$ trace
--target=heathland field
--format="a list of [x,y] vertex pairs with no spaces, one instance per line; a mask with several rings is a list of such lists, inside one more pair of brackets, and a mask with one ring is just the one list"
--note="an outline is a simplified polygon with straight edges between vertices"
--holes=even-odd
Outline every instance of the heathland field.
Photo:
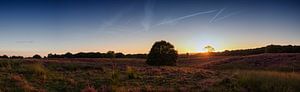
[[180,58],[177,62],[176,66],[150,66],[145,63],[146,59],[129,59],[125,58],[115,59],[103,58],[95,59],[78,59],[74,58],[70,59],[66,58],[54,59],[0,59],[0,92],[13,92],[17,91],[36,92],[40,91],[47,92],[109,92],[113,91],[120,92],[140,92],[175,91],[184,92],[193,91],[216,92],[300,92],[300,54],[282,54],[263,54],[243,56],[203,56],[187,58]]

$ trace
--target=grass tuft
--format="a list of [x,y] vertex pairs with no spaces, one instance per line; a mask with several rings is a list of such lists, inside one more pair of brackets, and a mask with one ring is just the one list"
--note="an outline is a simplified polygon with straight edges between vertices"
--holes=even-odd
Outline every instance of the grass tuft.
[[39,63],[33,63],[31,64],[26,64],[23,66],[27,71],[28,73],[40,75],[48,75],[49,72],[47,68],[46,67],[45,68],[43,64]]
[[134,79],[139,78],[139,75],[137,71],[133,68],[129,66],[126,67],[126,72],[128,79]]

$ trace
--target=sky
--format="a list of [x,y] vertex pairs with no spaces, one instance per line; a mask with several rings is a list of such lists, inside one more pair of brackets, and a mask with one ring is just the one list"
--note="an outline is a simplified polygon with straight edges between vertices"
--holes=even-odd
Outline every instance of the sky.
[[0,0],[0,55],[14,55],[31,56],[35,54],[46,55],[50,53],[63,53],[70,52],[74,53],[81,52],[105,52],[112,50],[116,52],[131,53],[148,53],[152,45],[156,41],[165,40],[173,44],[179,53],[188,53],[204,51],[204,47],[208,45],[212,46],[217,51],[252,48],[260,47],[272,44],[285,45],[300,45],[300,3],[295,0],[200,0]]

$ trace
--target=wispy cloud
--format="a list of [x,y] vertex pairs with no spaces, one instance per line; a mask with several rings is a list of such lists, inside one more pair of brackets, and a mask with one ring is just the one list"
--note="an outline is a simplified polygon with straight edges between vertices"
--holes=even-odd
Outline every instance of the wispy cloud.
[[215,21],[215,20],[226,8],[223,8],[219,10],[219,12],[208,22],[211,23]]
[[119,21],[119,18],[120,20],[123,15],[123,11],[122,11],[118,13],[109,20],[104,23],[100,26],[100,30],[102,31],[102,30],[106,29],[106,28],[111,26],[118,21]]
[[182,20],[190,18],[196,16],[204,14],[212,13],[218,11],[216,10],[210,10],[208,11],[203,11],[191,14],[180,17],[165,21],[162,22],[157,24],[157,26],[161,25],[174,23]]
[[144,8],[144,19],[142,21],[142,23],[141,23],[144,28],[145,31],[148,31],[150,29],[153,15],[154,15],[153,9],[155,4],[155,0],[147,0],[147,1]]
[[220,21],[224,19],[228,18],[235,15],[239,14],[241,12],[233,12],[231,13],[230,13],[226,15],[219,18],[217,18],[213,21],[215,22]]
[[117,22],[121,20],[125,13],[126,13],[132,9],[133,5],[128,6],[130,7],[125,8],[125,9],[120,11],[113,16],[107,21],[104,21],[106,22],[101,25],[100,26],[99,30],[102,31],[111,31],[109,30],[105,30],[107,29],[111,27],[111,26],[115,26]]

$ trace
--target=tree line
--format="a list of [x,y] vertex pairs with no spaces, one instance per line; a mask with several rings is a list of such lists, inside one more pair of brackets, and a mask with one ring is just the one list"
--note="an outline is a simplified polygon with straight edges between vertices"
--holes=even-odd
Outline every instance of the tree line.
[[[53,54],[51,53],[44,57],[41,56],[37,54],[31,57],[26,57],[27,58],[37,58],[35,59],[44,58],[147,58],[147,54],[124,54],[120,52],[116,53],[113,51],[108,51],[107,53],[93,52],[78,52],[80,53],[73,54],[69,52],[68,52],[64,54]],[[4,56],[0,56],[0,58],[4,58],[19,59],[26,58],[22,56],[10,56],[10,57],[6,55],[2,55]]]
[[88,53],[82,52],[74,54],[71,54],[73,53],[68,52],[64,54],[51,54],[53,53],[48,54],[47,58],[147,58],[147,54],[124,54],[120,52],[116,53],[113,51],[108,51],[107,53],[93,52],[86,52]]
[[25,57],[21,56],[10,56],[10,57],[6,55],[2,55],[4,56],[0,56],[0,58],[4,58],[9,59],[7,58],[16,59],[21,59]]
[[[300,46],[286,45],[267,45],[269,46],[257,48],[251,49],[232,50],[226,50],[222,52],[210,52],[210,55],[219,56],[235,56],[250,55],[266,53],[300,53]],[[70,52],[63,54],[53,54],[51,53],[44,57],[43,58],[147,58],[147,54],[124,54],[120,52],[116,53],[113,51],[109,51],[105,53],[95,52],[81,52],[74,54],[70,53]],[[0,58],[6,58],[17,59],[21,59],[25,57],[21,56],[12,56],[2,55],[4,56],[0,56]],[[29,57],[32,58],[42,58],[40,55],[34,55],[33,57]],[[180,55],[183,56],[187,56],[185,55]],[[196,56],[200,56],[198,55],[196,54]]]
[[300,53],[300,46],[286,45],[267,45],[269,46],[257,48],[251,49],[234,50],[226,50],[222,52],[215,52],[211,55],[226,56],[231,56],[248,55],[260,54],[265,53]]

